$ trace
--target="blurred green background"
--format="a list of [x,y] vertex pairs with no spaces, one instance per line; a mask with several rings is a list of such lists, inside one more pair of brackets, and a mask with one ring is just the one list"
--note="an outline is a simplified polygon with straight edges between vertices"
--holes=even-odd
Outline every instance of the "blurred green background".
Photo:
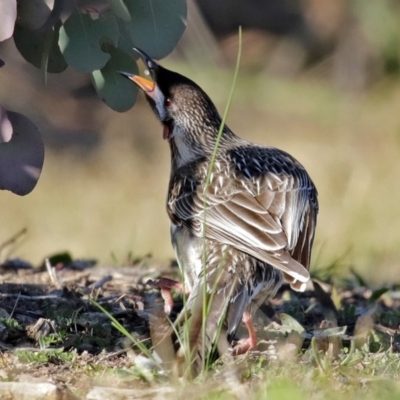
[[[285,20],[286,11],[270,9],[268,16],[276,26],[251,22],[252,10],[230,7],[245,17],[242,65],[228,124],[234,132],[249,140],[281,148],[292,154],[307,168],[319,191],[320,211],[314,248],[312,268],[326,267],[338,260],[344,272],[351,267],[376,283],[399,281],[400,235],[400,84],[399,80],[400,2],[396,0],[375,2],[354,1],[307,0],[290,3],[298,5]],[[138,257],[150,253],[163,263],[174,257],[169,237],[169,223],[164,206],[169,176],[169,149],[162,137],[162,130],[142,96],[131,111],[121,114],[112,111],[97,98],[87,76],[68,69],[60,75],[49,74],[47,88],[41,84],[39,71],[25,62],[10,40],[1,44],[0,53],[13,67],[0,70],[0,102],[5,108],[24,113],[40,128],[46,144],[45,165],[37,187],[27,197],[19,197],[8,192],[0,192],[0,244],[25,226],[29,231],[17,247],[4,249],[0,257],[17,256],[38,264],[47,255],[64,250],[70,251],[74,257],[95,257],[103,263],[124,263],[129,252]],[[188,76],[205,89],[222,112],[228,96],[237,49],[236,28],[220,29],[224,19],[237,28],[237,18],[220,11],[217,22],[207,19],[207,1],[189,2],[188,25],[181,42],[171,56],[161,62],[165,66]]]

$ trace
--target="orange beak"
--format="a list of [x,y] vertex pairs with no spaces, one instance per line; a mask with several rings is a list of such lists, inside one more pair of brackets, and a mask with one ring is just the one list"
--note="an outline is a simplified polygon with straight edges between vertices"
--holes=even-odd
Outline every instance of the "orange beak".
[[126,77],[130,80],[132,81],[151,98],[155,100],[155,84],[154,82],[142,77],[141,76],[123,72],[118,72],[122,75]]
[[153,92],[153,91],[155,88],[155,84],[154,82],[140,76],[136,75],[132,75],[130,78],[135,84],[145,92],[148,94],[149,92]]

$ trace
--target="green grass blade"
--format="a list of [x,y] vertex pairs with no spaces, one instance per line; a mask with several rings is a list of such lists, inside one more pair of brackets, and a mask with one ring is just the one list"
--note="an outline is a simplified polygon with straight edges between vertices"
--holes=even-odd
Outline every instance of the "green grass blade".
[[225,125],[230,109],[234,94],[236,86],[239,69],[240,65],[242,50],[242,31],[241,26],[239,26],[238,37],[238,51],[235,69],[232,83],[230,92],[226,106],[223,115],[222,121],[219,130],[216,142],[211,159],[208,170],[205,188],[204,192],[207,194],[208,189],[210,182],[210,178],[214,165],[220,142]]
[[134,345],[138,347],[143,354],[144,354],[155,363],[159,365],[158,361],[154,358],[151,352],[143,343],[144,342],[139,341],[133,337],[119,321],[109,312],[103,307],[99,303],[92,299],[90,299],[91,304],[95,305],[102,312],[109,318],[110,318],[112,326],[116,329],[131,341]]
[[[242,30],[239,26],[238,37],[238,51],[236,64],[232,83],[226,106],[222,118],[213,152],[208,169],[204,191],[204,214],[203,227],[205,228],[206,224],[207,196],[208,190],[210,183],[210,179],[214,166],[219,146],[231,105],[236,86],[240,64],[242,51]],[[209,304],[211,300],[207,300],[207,281],[206,283],[207,275],[206,256],[207,248],[206,250],[205,229],[204,229],[203,260],[204,277],[203,288],[203,304],[202,313],[203,311],[202,320],[202,342],[205,343],[206,335],[206,326],[205,322],[207,318],[209,307],[207,301]],[[203,370],[206,368],[205,362],[206,358],[204,345],[202,350]]]

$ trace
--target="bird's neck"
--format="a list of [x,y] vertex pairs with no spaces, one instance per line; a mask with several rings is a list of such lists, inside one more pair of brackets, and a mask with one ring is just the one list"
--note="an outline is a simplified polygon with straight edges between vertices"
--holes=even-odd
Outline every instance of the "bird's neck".
[[196,160],[211,159],[215,147],[218,144],[218,148],[223,151],[230,147],[240,139],[226,126],[219,141],[217,141],[219,127],[215,126],[214,127],[210,126],[204,127],[201,133],[191,132],[190,133],[181,131],[180,128],[175,126],[169,141],[171,153],[172,170],[175,170]]
[[171,154],[172,170],[176,170],[181,167],[194,161],[205,156],[205,154],[201,146],[197,146],[196,143],[189,141],[186,135],[178,134],[174,134],[169,140]]

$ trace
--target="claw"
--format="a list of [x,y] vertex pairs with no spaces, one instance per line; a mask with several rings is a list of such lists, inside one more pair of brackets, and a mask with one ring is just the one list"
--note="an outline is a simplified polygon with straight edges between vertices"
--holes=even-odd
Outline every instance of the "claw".
[[250,337],[248,338],[239,340],[233,349],[232,354],[235,356],[241,355],[247,353],[247,352],[256,348],[257,343],[254,343]]
[[235,356],[243,354],[257,347],[257,338],[251,315],[247,310],[243,314],[242,320],[246,326],[249,333],[249,338],[239,340],[233,349],[233,355]]

